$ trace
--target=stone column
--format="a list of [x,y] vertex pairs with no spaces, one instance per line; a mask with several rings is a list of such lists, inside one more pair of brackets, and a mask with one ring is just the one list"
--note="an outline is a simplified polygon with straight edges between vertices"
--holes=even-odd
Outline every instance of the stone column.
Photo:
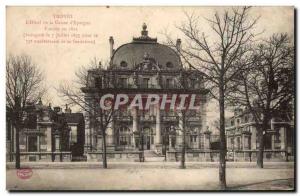
[[47,147],[47,152],[51,152],[52,150],[52,140],[51,127],[50,126],[46,128],[46,141],[47,145],[46,143]]
[[271,138],[271,150],[275,150],[275,135],[276,134],[272,133]]
[[37,151],[40,152],[40,135],[37,135]]
[[204,131],[204,150],[209,150],[210,148],[210,140],[211,132],[210,131],[206,131],[205,133]]
[[[55,143],[54,150],[56,152],[61,152],[61,146],[60,141],[61,137],[60,139],[59,135],[55,135],[54,138],[54,145]],[[57,153],[59,154],[55,154],[54,158],[55,157],[54,161],[57,162],[61,161],[62,159],[61,154]]]
[[[97,137],[97,143],[96,147],[97,151],[102,151],[103,149],[102,142],[103,144],[102,139],[102,135],[97,134],[99,135],[95,136]],[[96,138],[95,139],[96,141]]]
[[287,147],[286,140],[286,128],[285,127],[281,127],[279,131],[280,135],[281,150],[286,150],[286,145]]
[[155,139],[156,149],[157,153],[161,154],[162,153],[162,149],[161,134],[161,121],[160,108],[158,103],[156,106],[156,135]]
[[179,119],[179,130],[176,130],[176,141],[175,148],[179,150],[180,149],[182,148],[183,144],[183,124],[182,113],[180,112],[178,113]]
[[135,133],[139,132],[138,131],[138,119],[137,108],[133,108],[132,111],[133,124],[132,125],[132,145],[135,150],[136,143],[135,145]]
[[204,157],[206,161],[212,161],[213,157],[211,153],[210,146],[211,132],[208,130],[207,129],[204,133],[203,144],[204,142],[204,149],[206,152],[205,154],[204,152]]
[[271,135],[272,133],[271,138],[271,149],[274,150],[275,148],[275,133],[276,135],[275,131],[274,122],[274,118],[272,118],[270,123],[271,127],[271,132],[272,130]]
[[12,132],[13,136],[13,139],[12,152],[16,152],[16,130],[13,126],[12,128],[13,134]]
[[60,137],[57,135],[55,135],[55,151],[58,152],[56,151],[61,151],[60,142]]
[[243,132],[241,134],[240,145],[241,143],[241,150],[244,150],[244,140],[245,136]]
[[251,127],[251,150],[256,150],[256,128],[255,127]]

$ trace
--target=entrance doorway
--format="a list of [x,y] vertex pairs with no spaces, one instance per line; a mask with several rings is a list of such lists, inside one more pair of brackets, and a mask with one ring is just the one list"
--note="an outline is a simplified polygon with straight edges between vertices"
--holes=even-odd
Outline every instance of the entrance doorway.
[[143,149],[146,150],[150,150],[151,148],[151,144],[153,144],[153,142],[154,138],[152,133],[152,129],[148,127],[144,127],[142,131],[142,140],[140,141],[141,143],[142,146],[143,144]]
[[28,136],[28,152],[37,152],[38,148],[37,150],[37,136]]

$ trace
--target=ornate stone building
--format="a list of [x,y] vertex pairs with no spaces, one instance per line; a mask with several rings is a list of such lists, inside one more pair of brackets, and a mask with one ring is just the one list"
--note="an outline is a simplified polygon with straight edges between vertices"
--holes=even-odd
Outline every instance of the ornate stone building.
[[[32,161],[50,162],[53,161],[67,161],[76,160],[77,157],[82,158],[84,151],[84,118],[82,113],[72,113],[71,110],[67,105],[64,113],[60,107],[51,108],[51,106],[43,105],[41,100],[36,104],[28,103],[25,110],[19,135],[20,156],[21,162]],[[7,108],[6,129],[7,161],[15,161],[16,143],[16,130],[13,124],[14,119],[13,118],[12,111]]]
[[[257,130],[256,125],[251,113],[246,110],[240,109],[236,109],[233,116],[226,121],[226,126],[227,148],[229,152],[228,157],[237,160],[249,160],[251,156],[252,160],[256,160],[256,153],[253,153],[258,150],[259,144],[257,138]],[[285,160],[288,156],[293,157],[294,153],[294,124],[292,119],[287,119],[285,114],[277,114],[269,123],[269,129],[264,132],[265,160],[273,160],[271,161],[280,160]],[[235,157],[230,156],[230,152],[234,151],[238,152]]]
[[[124,93],[129,95],[129,99],[137,93],[168,94],[167,100],[172,99],[172,95],[181,94],[196,94],[201,108],[197,110],[186,111],[184,119],[180,111],[169,109],[163,110],[157,105],[150,106],[149,110],[141,110],[125,108],[119,110],[114,113],[113,118],[107,129],[107,134],[106,138],[108,151],[131,151],[146,150],[151,151],[157,154],[163,154],[167,151],[178,150],[182,147],[183,141],[183,128],[186,132],[186,146],[188,150],[209,149],[209,140],[206,123],[206,99],[207,91],[204,87],[202,76],[190,69],[183,67],[181,60],[177,52],[180,48],[181,40],[177,39],[177,51],[165,45],[158,43],[156,38],[152,38],[148,36],[147,26],[144,24],[141,32],[141,36],[133,38],[132,42],[122,45],[115,50],[113,37],[109,37],[110,49],[110,65],[105,69],[93,69],[88,72],[88,83],[86,87],[82,88],[87,102],[97,108],[99,104],[99,97],[106,93]],[[103,147],[102,144],[103,137],[93,118],[92,112],[87,112],[85,116],[86,120],[86,152],[101,152]]]

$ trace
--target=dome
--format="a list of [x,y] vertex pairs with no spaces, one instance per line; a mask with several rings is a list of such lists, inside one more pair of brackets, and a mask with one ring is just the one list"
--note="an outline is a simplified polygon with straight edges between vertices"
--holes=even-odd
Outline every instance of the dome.
[[121,69],[136,69],[139,65],[147,60],[153,64],[160,69],[165,70],[172,70],[181,69],[182,66],[179,55],[171,48],[165,45],[158,43],[156,38],[150,38],[148,35],[147,27],[144,23],[143,28],[141,36],[137,38],[133,38],[133,42],[125,44],[116,49],[113,54],[111,58],[111,64],[114,68]]

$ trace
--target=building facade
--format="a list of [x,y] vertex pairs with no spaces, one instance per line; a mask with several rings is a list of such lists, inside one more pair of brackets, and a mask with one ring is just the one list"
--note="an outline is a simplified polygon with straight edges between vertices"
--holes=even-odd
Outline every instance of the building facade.
[[[84,152],[84,118],[82,113],[72,113],[70,108],[66,107],[65,111],[64,113],[60,107],[54,107],[43,105],[41,100],[36,104],[27,104],[24,114],[19,135],[20,159],[22,162],[31,161],[71,161],[77,157],[82,157]],[[16,130],[14,126],[12,113],[7,109],[6,137],[7,151],[7,161],[15,161],[16,143]]]
[[[249,111],[241,109],[235,109],[234,114],[231,118],[227,119],[226,123],[226,127],[227,149],[229,152],[229,158],[237,160],[249,160],[251,157],[254,161],[256,158],[256,152],[258,149],[259,145],[257,137],[257,131],[256,124],[251,113]],[[294,156],[294,125],[292,120],[288,120],[281,115],[276,117],[272,118],[269,124],[270,129],[266,130],[264,133],[265,160],[284,160]],[[233,157],[233,152],[238,152],[235,157]]]
[[[158,43],[156,38],[152,38],[148,36],[147,26],[144,24],[141,32],[141,36],[133,38],[132,42],[122,45],[114,50],[114,40],[111,36],[109,40],[111,57],[110,63],[107,69],[94,69],[89,71],[88,76],[88,85],[81,90],[85,93],[85,98],[88,104],[97,108],[99,104],[99,97],[106,93],[124,93],[129,95],[129,99],[136,94],[168,94],[167,100],[172,99],[172,95],[177,94],[197,94],[200,106],[199,110],[187,111],[184,114],[184,119],[182,113],[171,109],[162,110],[158,105],[151,105],[148,110],[142,110],[126,107],[115,111],[106,133],[107,150],[112,152],[127,151],[152,151],[157,154],[164,154],[168,151],[177,150],[181,149],[183,142],[183,128],[186,132],[186,147],[191,150],[196,149],[209,149],[209,140],[205,135],[210,134],[207,132],[206,119],[206,96],[208,91],[204,87],[201,75],[190,69],[184,68],[177,52],[168,46]],[[96,124],[92,112],[85,113],[86,125],[86,152],[101,152],[103,148],[103,136]],[[177,39],[177,49],[180,49],[181,40]]]

